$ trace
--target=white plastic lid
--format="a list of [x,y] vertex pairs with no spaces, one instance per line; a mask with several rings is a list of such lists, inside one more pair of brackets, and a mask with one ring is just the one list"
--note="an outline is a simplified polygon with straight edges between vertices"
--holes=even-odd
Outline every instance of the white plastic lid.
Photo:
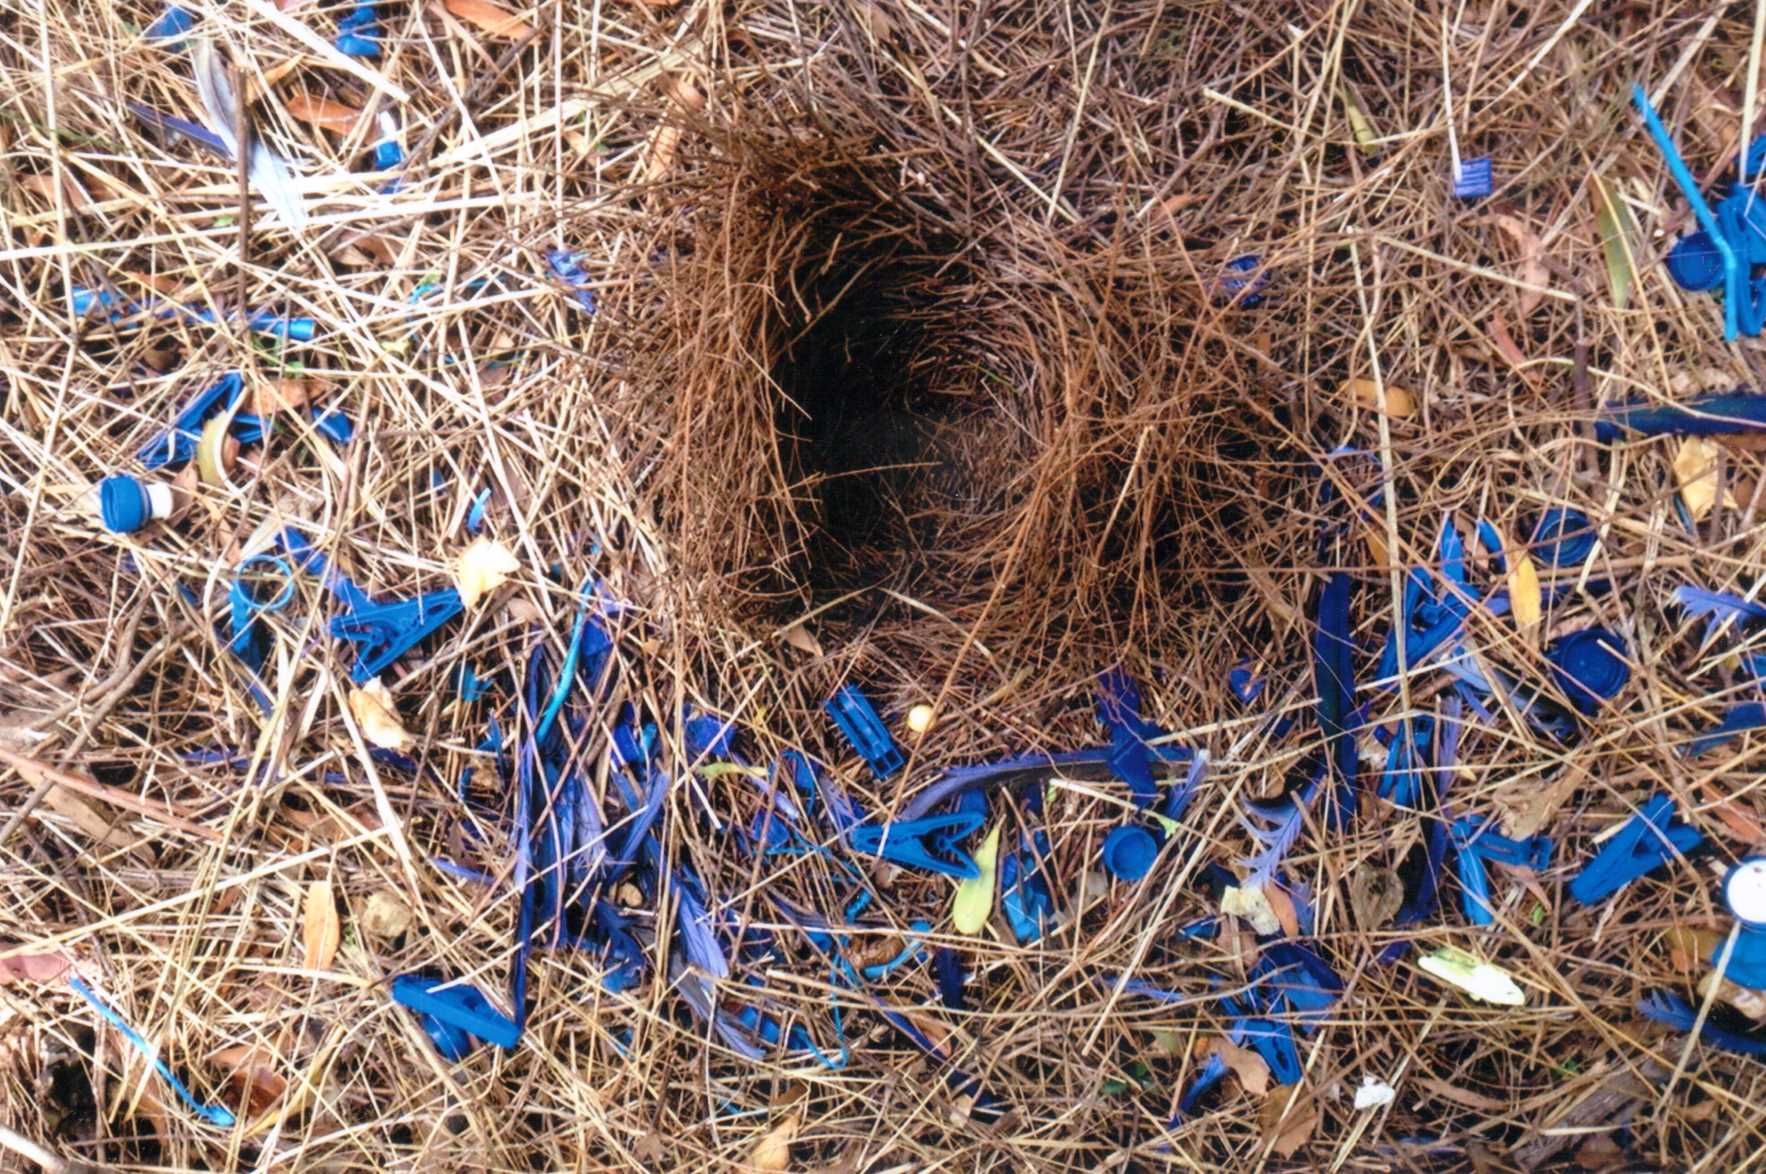
[[1766,924],[1766,856],[1755,856],[1744,859],[1732,869],[1725,880],[1724,897],[1731,912],[1741,921],[1751,924]]

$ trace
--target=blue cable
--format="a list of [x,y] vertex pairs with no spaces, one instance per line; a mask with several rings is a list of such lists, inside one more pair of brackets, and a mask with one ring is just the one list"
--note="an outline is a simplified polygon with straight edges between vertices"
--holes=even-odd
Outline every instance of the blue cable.
[[198,1100],[157,1054],[152,1045],[125,1022],[120,1015],[108,1006],[77,976],[71,976],[69,982],[72,989],[84,999],[150,1061],[187,1106],[200,1117],[219,1127],[228,1128],[236,1123],[236,1116],[224,1106],[205,1104]]

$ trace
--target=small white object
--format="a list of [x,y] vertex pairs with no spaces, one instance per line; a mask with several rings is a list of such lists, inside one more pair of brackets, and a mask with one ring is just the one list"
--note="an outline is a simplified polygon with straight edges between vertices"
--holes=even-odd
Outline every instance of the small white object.
[[1360,1111],[1381,1107],[1392,1103],[1395,1099],[1395,1090],[1384,1081],[1372,1076],[1363,1076],[1361,1086],[1354,1095],[1353,1108]]
[[1221,913],[1245,919],[1259,935],[1273,934],[1281,930],[1281,923],[1262,888],[1229,886],[1222,892]]
[[1741,861],[1730,873],[1725,883],[1725,899],[1731,912],[1742,922],[1752,925],[1766,924],[1766,857],[1756,856]]
[[151,518],[164,519],[171,516],[175,506],[172,486],[161,483],[148,483],[144,485],[148,499]]
[[1520,1006],[1525,1004],[1525,993],[1506,971],[1471,954],[1453,947],[1444,947],[1419,959],[1417,965],[1425,972],[1464,991],[1476,999],[1503,1006]]
[[910,709],[907,716],[907,725],[912,732],[919,734],[926,732],[933,723],[934,712],[931,706],[926,704],[917,704]]

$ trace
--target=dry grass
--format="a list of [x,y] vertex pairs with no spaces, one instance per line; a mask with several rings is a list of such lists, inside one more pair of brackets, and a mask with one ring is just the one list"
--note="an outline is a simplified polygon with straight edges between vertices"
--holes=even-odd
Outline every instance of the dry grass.
[[[607,3],[529,8],[530,38],[490,37],[435,5],[382,4],[388,55],[351,73],[295,38],[298,23],[328,42],[345,7],[216,6],[202,22],[257,84],[256,127],[303,170],[313,223],[299,235],[244,207],[233,165],[145,129],[124,102],[197,118],[185,57],[139,37],[154,8],[54,3],[0,7],[0,527],[0,746],[28,762],[1,775],[0,942],[66,952],[204,1099],[240,1105],[224,1048],[257,1047],[282,1090],[245,1126],[206,1127],[65,987],[17,982],[0,989],[7,1121],[24,1137],[95,1168],[717,1169],[739,1163],[795,1112],[794,1169],[1534,1167],[1570,1161],[1743,1169],[1764,1141],[1752,1062],[1661,1035],[1632,1011],[1645,988],[1692,986],[1671,930],[1725,930],[1706,861],[1682,864],[1588,910],[1562,884],[1650,791],[1669,790],[1728,860],[1748,852],[1762,774],[1752,740],[1691,760],[1677,746],[1754,686],[1668,599],[1680,582],[1747,592],[1762,561],[1760,456],[1724,448],[1725,503],[1690,530],[1677,518],[1669,441],[1596,446],[1588,423],[1597,402],[1752,381],[1758,348],[1721,345],[1717,302],[1677,291],[1656,261],[1688,216],[1624,100],[1633,78],[1663,88],[1663,112],[1701,175],[1732,160],[1751,106],[1752,13],[1676,4],[1427,6],[1184,3]],[[446,1065],[385,988],[391,975],[432,967],[504,991],[516,925],[511,803],[479,741],[489,717],[520,738],[519,680],[534,648],[562,655],[581,581],[594,574],[621,599],[609,696],[571,702],[592,790],[621,818],[605,765],[612,717],[628,702],[660,724],[667,762],[684,767],[675,716],[689,703],[737,720],[750,763],[798,746],[825,757],[866,807],[891,812],[944,766],[1098,741],[1089,703],[1096,670],[1120,660],[1144,683],[1153,717],[1216,764],[1161,870],[1138,888],[1087,880],[1126,797],[1113,783],[1058,781],[1046,805],[1061,926],[1034,946],[949,932],[944,880],[874,868],[862,952],[889,951],[917,917],[965,959],[971,1011],[945,1011],[924,964],[848,990],[774,902],[839,916],[853,883],[844,853],[755,857],[740,848],[760,797],[728,772],[677,780],[660,827],[664,852],[704,878],[729,943],[772,933],[719,989],[835,1046],[838,1007],[852,1060],[832,1073],[796,1052],[743,1061],[687,1013],[654,943],[644,984],[612,996],[590,951],[535,950],[522,1046]],[[1407,566],[1429,563],[1443,514],[1488,519],[1513,543],[1550,503],[1579,507],[1603,528],[1600,552],[1544,623],[1549,633],[1603,623],[1628,638],[1634,681],[1580,743],[1567,749],[1507,713],[1467,725],[1452,805],[1555,835],[1553,871],[1496,874],[1497,926],[1468,928],[1453,895],[1415,941],[1474,949],[1522,978],[1527,1007],[1480,1006],[1377,954],[1403,934],[1354,924],[1346,879],[1405,860],[1426,818],[1368,797],[1353,832],[1305,834],[1286,870],[1315,900],[1317,948],[1349,987],[1322,1031],[1301,1039],[1311,1137],[1290,1159],[1273,1153],[1263,1100],[1233,1085],[1209,1114],[1166,1125],[1255,949],[1247,934],[1188,941],[1175,929],[1215,910],[1192,878],[1248,853],[1232,814],[1318,751],[1307,617],[1324,569],[1352,569],[1367,681]],[[491,487],[489,526],[524,562],[515,585],[388,674],[422,769],[374,762],[346,714],[347,659],[324,631],[332,600],[308,579],[279,613],[261,714],[219,635],[234,561],[292,522],[376,595],[445,587],[473,496]],[[119,539],[94,525],[83,496],[224,370],[257,388],[292,374],[354,417],[356,440],[337,448],[292,421],[176,522]],[[818,704],[844,679],[861,682],[884,711],[937,707],[900,788],[880,786],[837,746]],[[71,285],[312,316],[318,337],[282,348],[225,324],[115,325],[70,314]],[[1593,210],[1598,175],[1640,224],[1628,308],[1615,308]],[[876,1013],[900,1007],[1012,1109],[990,1121]],[[323,972],[302,968],[302,895],[321,879],[341,894],[345,942]],[[1540,637],[1486,616],[1469,629],[1481,652],[1522,680],[1544,680]],[[1444,60],[1459,152],[1494,156],[1499,191],[1480,204],[1451,199]],[[1398,690],[1365,689],[1370,730],[1441,705],[1442,675],[1417,672]],[[409,162],[395,194],[361,171],[379,108],[398,111]],[[1250,252],[1268,265],[1262,305],[1226,306],[1216,286],[1224,262]],[[1340,390],[1353,377],[1411,389],[1418,413],[1381,418]],[[582,314],[544,256],[580,249],[600,310]],[[289,117],[297,95],[366,110],[343,135]],[[1270,682],[1255,706],[1231,698],[1225,671],[1248,655]],[[410,929],[377,936],[363,920],[376,894],[410,904]],[[1358,1115],[1348,1101],[1364,1074],[1399,1088],[1393,1108]],[[1189,999],[1150,1005],[1099,980],[1126,972]],[[1346,530],[1322,486],[1380,504]],[[496,884],[456,881],[428,861],[468,854]],[[472,704],[453,685],[468,664],[498,688]],[[1379,141],[1359,149],[1343,95],[1351,93]],[[97,782],[46,790],[33,761]],[[454,782],[476,764],[471,812]],[[801,623],[820,655],[783,638]]]

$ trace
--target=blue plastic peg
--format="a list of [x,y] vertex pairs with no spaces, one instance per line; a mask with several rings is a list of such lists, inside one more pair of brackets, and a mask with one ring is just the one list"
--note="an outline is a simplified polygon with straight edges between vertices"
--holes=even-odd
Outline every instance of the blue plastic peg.
[[1665,792],[1651,797],[1569,884],[1570,895],[1582,904],[1592,905],[1617,892],[1633,880],[1663,866],[1676,856],[1688,854],[1704,841],[1698,829],[1676,820],[1674,802]]
[[880,825],[863,824],[847,832],[847,841],[852,850],[867,855],[875,855],[896,863],[963,879],[978,877],[981,872],[973,859],[955,845],[979,829],[985,817],[980,813],[961,811]]
[[881,721],[862,690],[857,685],[845,684],[824,705],[824,710],[829,714],[844,737],[879,779],[886,779],[903,768],[905,759],[886,726]]
[[359,684],[374,678],[401,656],[463,611],[463,603],[456,588],[445,588],[408,600],[367,604],[332,619],[329,631],[334,638],[350,640],[358,645],[356,661],[351,670],[351,679]]

